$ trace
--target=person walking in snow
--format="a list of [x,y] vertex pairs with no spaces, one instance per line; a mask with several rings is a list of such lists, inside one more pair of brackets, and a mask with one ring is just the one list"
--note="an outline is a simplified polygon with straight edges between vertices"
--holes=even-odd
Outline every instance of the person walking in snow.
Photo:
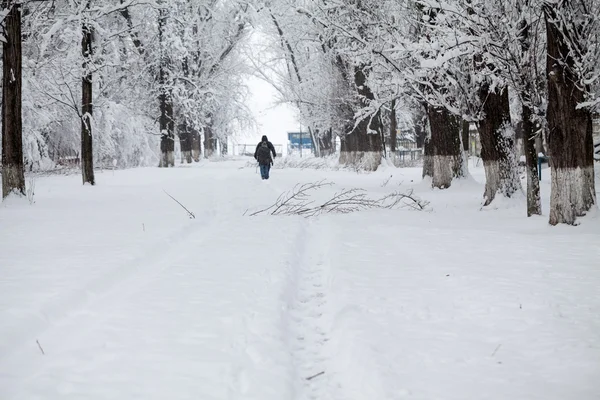
[[254,158],[258,161],[260,169],[261,174],[261,178],[264,180],[269,179],[269,175],[270,169],[273,163],[273,160],[276,156],[276,152],[272,143],[268,139],[266,135],[263,135],[261,142],[257,145],[256,150],[254,154]]

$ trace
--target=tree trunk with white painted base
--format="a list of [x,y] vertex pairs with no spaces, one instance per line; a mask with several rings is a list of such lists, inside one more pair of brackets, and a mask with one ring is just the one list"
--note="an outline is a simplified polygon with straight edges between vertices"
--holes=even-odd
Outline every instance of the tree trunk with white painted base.
[[461,122],[460,118],[453,115],[445,108],[439,107],[428,106],[427,111],[431,133],[430,144],[432,147],[433,157],[433,173],[432,186],[435,188],[445,189],[450,187],[454,179],[465,177],[465,164],[464,156],[461,145]]
[[515,151],[514,147],[515,137],[514,130],[511,125],[508,91],[508,88],[501,89],[499,93],[490,90],[489,85],[485,84],[479,89],[479,95],[485,116],[478,124],[478,130],[480,134],[481,148],[481,156],[484,166],[486,178],[484,197],[484,206],[490,205],[498,193],[506,197],[512,197],[516,191],[522,190],[519,178]]
[[22,66],[21,23],[20,6],[5,0],[1,3],[4,9],[12,6],[11,10],[4,20],[6,41],[3,45],[3,73],[2,108],[2,197],[4,198],[13,193],[20,195],[25,195],[25,187],[22,136]]
[[[549,222],[552,226],[560,223],[576,225],[576,218],[585,215],[596,203],[594,171],[592,125],[592,116],[589,109],[576,107],[586,100],[585,93],[577,84],[580,80],[573,68],[575,63],[571,55],[571,51],[564,41],[564,32],[553,22],[559,13],[564,12],[571,5],[561,3],[559,9],[548,6],[544,7],[547,31],[547,46],[548,104],[547,114],[548,126],[548,146],[550,154],[551,180],[551,198]],[[572,13],[580,9],[576,8],[568,10]]]
[[174,167],[175,163],[174,154],[175,143],[174,132],[173,109],[172,99],[171,99],[169,93],[163,92],[159,97],[160,102],[161,114],[159,121],[161,133],[161,142],[160,146],[161,150],[161,157],[159,167],[165,168]]
[[[339,163],[345,165],[349,165],[359,168],[372,171],[376,170],[381,163],[383,146],[382,137],[382,125],[379,111],[374,115],[362,119],[355,127],[348,125],[347,134],[341,138],[341,145]],[[365,71],[368,67],[363,65],[354,67],[354,85],[360,97],[358,107],[366,107],[369,101],[374,100],[374,96],[367,84]],[[353,122],[352,110],[346,110],[347,120]]]
[[213,156],[216,150],[216,140],[211,123],[208,123],[204,128],[204,154],[205,158],[209,158]]
[[159,123],[161,138],[160,148],[161,152],[159,167],[167,168],[175,165],[174,156],[174,149],[175,145],[174,138],[174,118],[172,97],[170,89],[167,88],[167,68],[170,62],[165,55],[164,46],[164,33],[167,16],[167,11],[164,7],[159,10],[158,28],[160,49],[159,70],[159,104],[160,112]]
[[180,142],[181,158],[181,162],[192,163],[192,131],[186,121],[185,121],[178,125],[178,134]]

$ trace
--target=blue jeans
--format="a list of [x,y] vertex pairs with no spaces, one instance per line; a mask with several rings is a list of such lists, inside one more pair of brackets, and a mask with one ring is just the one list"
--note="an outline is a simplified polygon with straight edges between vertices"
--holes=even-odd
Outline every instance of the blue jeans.
[[265,165],[261,164],[260,167],[261,178],[264,179],[269,179],[270,164]]

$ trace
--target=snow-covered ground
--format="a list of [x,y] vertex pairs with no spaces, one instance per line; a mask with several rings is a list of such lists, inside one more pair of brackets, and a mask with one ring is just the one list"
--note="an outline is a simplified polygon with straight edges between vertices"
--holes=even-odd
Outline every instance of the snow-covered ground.
[[[498,201],[494,208],[481,210],[483,170],[472,169],[473,178],[456,184],[447,191],[433,191],[420,180],[420,169],[384,169],[372,174],[337,171],[276,169],[270,181],[262,181],[254,168],[245,168],[246,159],[167,169],[153,168],[97,173],[97,187],[82,187],[80,176],[38,177],[35,186],[35,204],[11,198],[0,206],[0,400],[117,399],[371,400],[398,399],[596,400],[600,398],[600,217],[588,216],[579,227],[548,227],[547,216],[526,219],[524,199]],[[430,204],[430,211],[380,210],[312,218],[247,215],[274,202],[278,195],[297,184],[323,179],[336,183],[327,193],[358,186],[377,196],[411,188]],[[548,170],[544,170],[544,211],[548,211]],[[164,191],[176,198],[196,215],[192,220]]]

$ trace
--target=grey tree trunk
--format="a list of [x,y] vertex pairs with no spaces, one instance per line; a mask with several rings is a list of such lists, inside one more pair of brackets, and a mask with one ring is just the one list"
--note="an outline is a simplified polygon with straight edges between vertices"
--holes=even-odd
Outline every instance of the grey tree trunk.
[[390,117],[390,152],[393,158],[395,156],[397,144],[397,129],[398,125],[397,121],[396,104],[396,99],[392,99],[390,107],[391,108]]
[[541,207],[540,188],[538,173],[536,144],[535,139],[536,136],[534,130],[532,119],[532,111],[529,105],[524,103],[522,107],[523,130],[524,150],[526,161],[527,187],[527,216],[529,217],[533,215],[541,215],[542,211]]
[[434,148],[431,139],[426,137],[424,140],[423,148],[424,154],[423,168],[422,177],[424,178],[428,177],[433,179],[434,173]]
[[192,156],[194,162],[199,162],[202,153],[201,144],[201,139],[200,135],[198,131],[194,129],[191,134]]
[[428,106],[427,111],[431,132],[430,145],[433,151],[433,172],[432,187],[442,189],[449,188],[455,178],[461,178],[465,176],[465,164],[461,143],[461,122],[460,118],[453,115],[445,108]]
[[181,154],[182,162],[192,163],[192,152],[193,147],[192,138],[192,133],[191,129],[185,119],[178,127],[178,137],[179,135]]
[[468,154],[470,146],[469,145],[469,141],[470,131],[469,133],[470,128],[470,124],[468,121],[464,120],[463,119],[461,129],[462,139],[463,151],[464,151]]
[[[380,112],[378,112],[370,118],[363,118],[356,126],[349,130],[341,140],[341,148],[339,162],[344,165],[350,165],[374,171],[378,168],[381,163],[383,146],[382,137],[383,127],[381,121]],[[361,100],[358,105],[360,108],[366,106],[368,101],[373,100],[374,96],[370,89],[367,85],[365,71],[366,66],[356,66],[354,69],[354,84]],[[352,113],[352,117],[348,118],[349,124],[354,122],[354,112],[350,109],[348,114]]]
[[522,106],[522,127],[523,149],[526,161],[527,193],[527,216],[537,215],[541,215],[542,211],[540,193],[540,186],[538,174],[538,163],[537,165],[538,154],[541,150],[541,134],[536,134],[533,117],[532,93],[534,93],[535,83],[532,77],[532,65],[536,62],[535,57],[531,49],[531,36],[530,31],[531,25],[528,19],[530,14],[522,11],[531,6],[530,0],[524,0],[518,8],[521,13],[522,17],[520,24],[520,42],[522,59],[521,72],[521,81],[524,86],[521,90],[520,94]]
[[216,148],[216,144],[217,140],[213,132],[212,123],[208,123],[204,128],[204,154],[205,158],[209,158],[213,156],[215,152]]
[[335,153],[336,150],[335,145],[335,139],[332,128],[329,128],[326,133],[320,136],[319,137],[321,153],[323,157],[329,156]]
[[92,67],[93,45],[93,28],[86,20],[82,25],[82,46],[83,66],[82,89],[82,103],[81,126],[81,163],[83,184],[88,183],[94,186],[95,182],[93,164],[93,141],[92,130],[93,108],[93,80]]
[[11,1],[3,0],[2,5],[4,9],[12,7],[5,19],[5,33],[6,41],[3,45],[3,73],[2,108],[2,193],[3,199],[13,192],[19,195],[25,195],[25,187],[22,136],[22,72],[21,21],[20,6]]
[[483,161],[486,177],[486,182],[484,196],[484,206],[491,204],[498,192],[506,197],[510,197],[521,189],[514,146],[514,131],[511,126],[508,89],[501,89],[501,93],[490,91],[489,84],[483,84],[479,90],[479,96],[485,116],[483,120],[479,121],[478,128],[480,134],[481,148],[481,156]]
[[158,30],[159,36],[159,44],[161,53],[159,63],[159,105],[160,109],[159,126],[161,137],[161,142],[160,146],[161,152],[159,167],[167,168],[175,165],[174,154],[174,130],[173,107],[171,95],[170,91],[167,87],[167,75],[166,68],[168,67],[169,61],[164,53],[164,32],[167,16],[167,9],[161,8],[159,12]]
[[[578,86],[580,79],[574,68],[575,61],[570,48],[565,42],[565,36],[570,33],[562,31],[564,25],[557,26],[556,21],[558,15],[568,18],[584,17],[578,7],[567,1],[556,6],[544,5],[547,35],[547,56],[548,102],[547,114],[548,128],[548,146],[550,154],[551,180],[551,198],[549,224],[554,225],[561,223],[575,225],[577,217],[585,215],[596,203],[594,172],[592,124],[592,116],[590,110],[576,107],[586,100],[584,90]],[[572,19],[568,26],[577,24]]]

